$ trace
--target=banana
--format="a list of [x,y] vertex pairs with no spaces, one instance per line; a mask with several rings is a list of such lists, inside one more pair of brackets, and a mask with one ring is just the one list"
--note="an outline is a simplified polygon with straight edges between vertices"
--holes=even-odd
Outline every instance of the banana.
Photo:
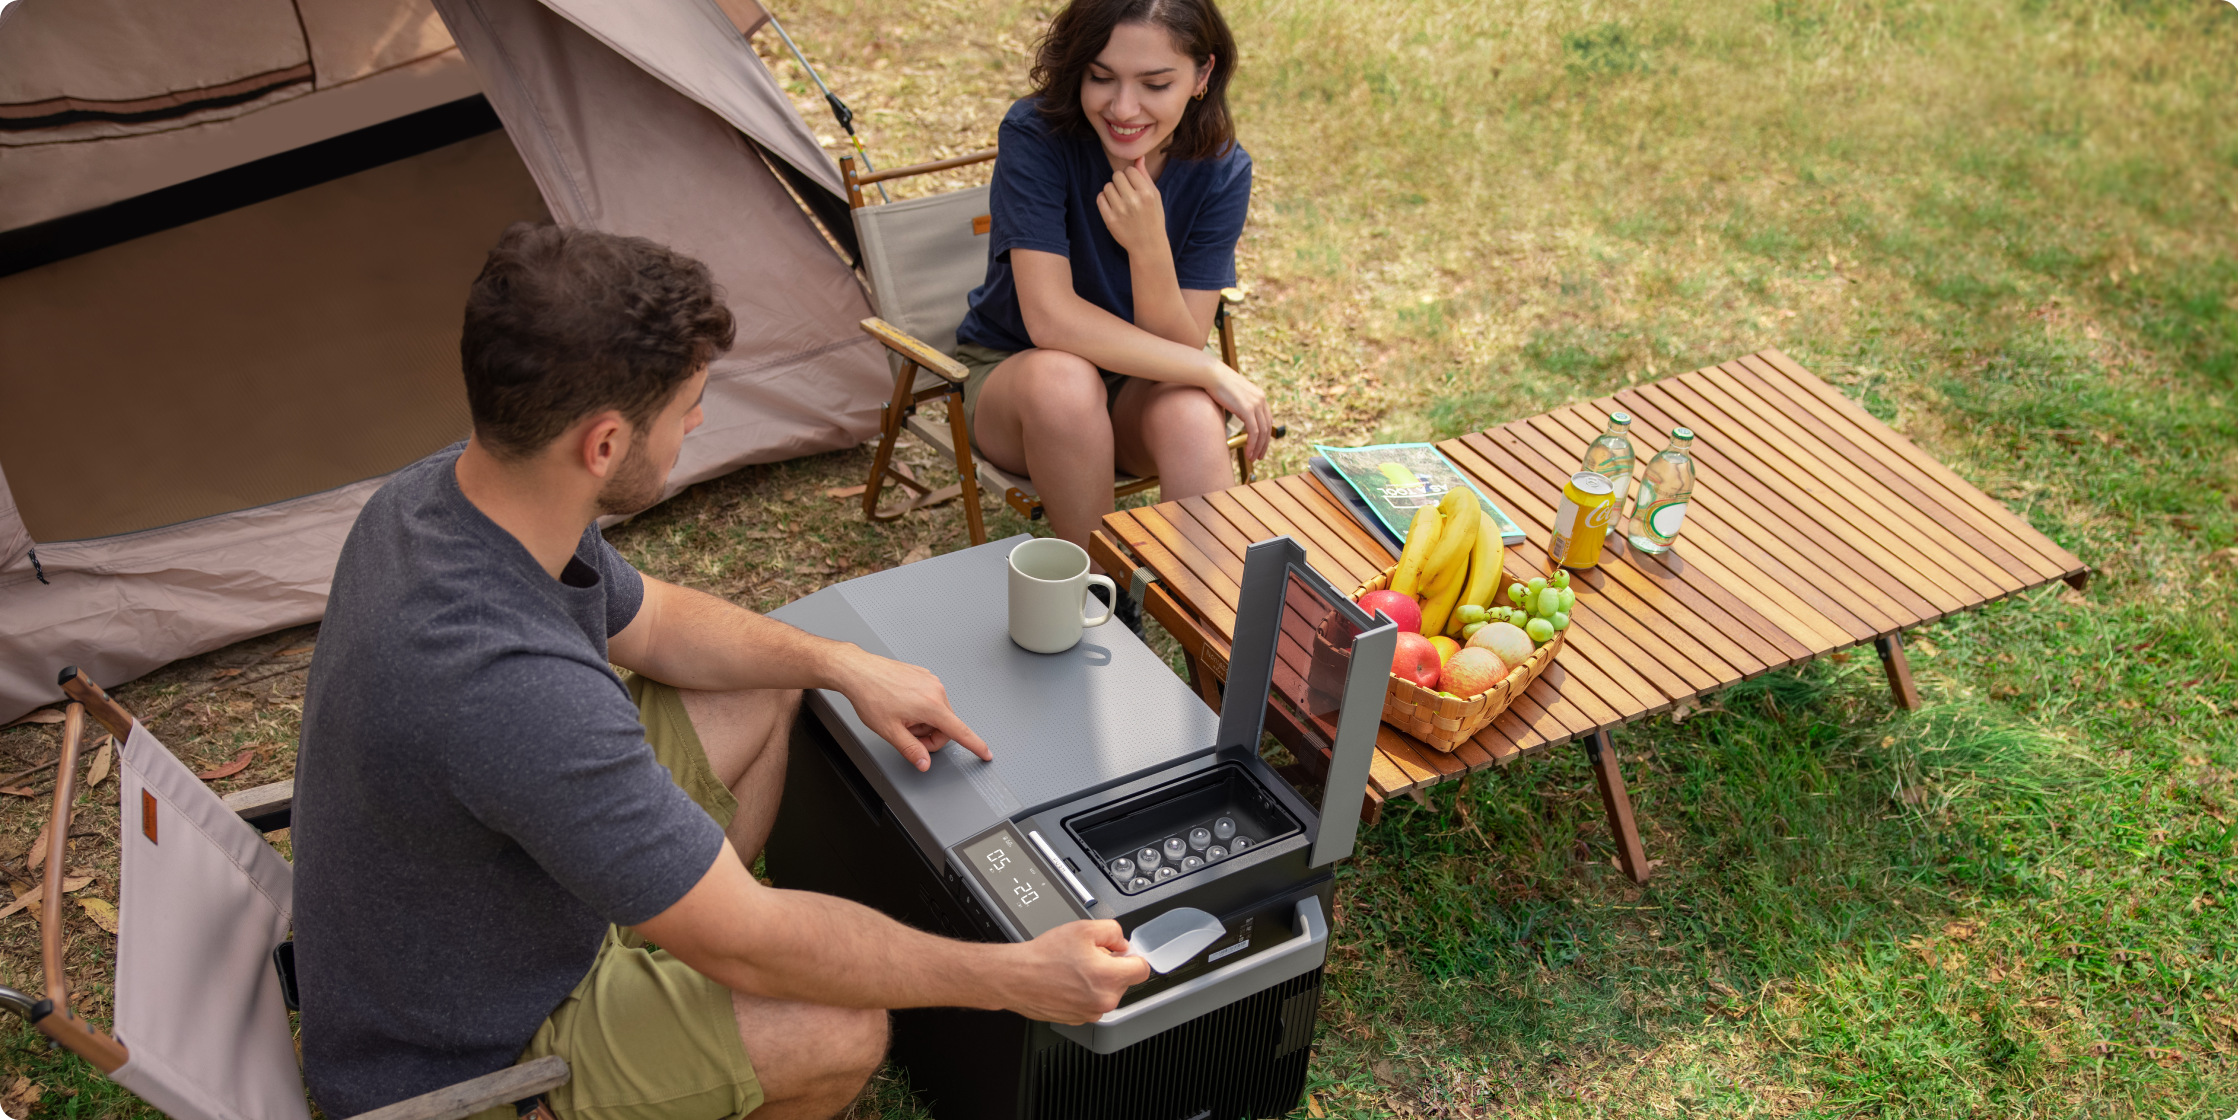
[[1461,602],[1480,607],[1491,606],[1499,587],[1505,560],[1505,549],[1500,534],[1488,526],[1482,525],[1473,549],[1470,578]]
[[[1424,582],[1436,582],[1452,568],[1466,563],[1480,528],[1481,513],[1474,499],[1467,490],[1457,488],[1442,499],[1441,508],[1446,518],[1438,543],[1424,562]],[[1465,499],[1453,502],[1454,509],[1446,508],[1458,493]]]
[[1399,593],[1413,596],[1417,594],[1424,563],[1442,536],[1442,516],[1437,506],[1427,505],[1418,510],[1407,533],[1406,542],[1389,588]]
[[1467,581],[1468,557],[1466,553],[1462,560],[1450,574],[1445,582],[1433,585],[1428,594],[1423,610],[1423,620],[1420,631],[1424,637],[1433,637],[1445,632]]

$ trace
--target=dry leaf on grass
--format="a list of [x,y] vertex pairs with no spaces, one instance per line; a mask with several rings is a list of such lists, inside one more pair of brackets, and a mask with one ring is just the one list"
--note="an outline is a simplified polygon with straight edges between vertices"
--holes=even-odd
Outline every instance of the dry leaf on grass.
[[229,777],[246,769],[257,753],[254,747],[243,749],[229,762],[217,767],[197,773],[197,777],[205,781],[212,781]]
[[907,552],[901,560],[902,565],[906,565],[930,558],[933,551],[929,545],[920,544]]
[[[18,896],[12,903],[0,908],[0,918],[6,918],[16,913],[38,905],[44,897],[44,888],[41,884]],[[94,880],[93,876],[66,877],[62,884],[64,895],[83,888]]]
[[244,670],[241,668],[228,668],[215,671],[212,675],[213,679],[223,680],[238,676],[242,674]]
[[1975,923],[1960,921],[1948,923],[1942,929],[1946,936],[1956,941],[1966,941],[1972,939],[1981,927]]
[[65,715],[61,710],[52,708],[40,708],[24,715],[6,725],[11,727],[21,724],[53,724],[63,722]]
[[300,645],[279,650],[276,656],[290,656],[314,652],[315,645]]
[[112,935],[118,932],[118,912],[114,905],[105,900],[94,898],[78,899],[80,905],[95,924]]
[[0,1093],[0,1110],[13,1117],[26,1116],[43,1095],[43,1087],[20,1075],[15,1077],[4,1093]]
[[831,488],[824,491],[826,496],[836,499],[843,499],[860,496],[868,487],[864,484],[857,484],[851,486]]
[[1310,1117],[1320,1118],[1325,1117],[1326,1114],[1316,1095],[1310,1092],[1307,1096],[1307,1109]]
[[0,794],[32,798],[39,797],[39,791],[29,787],[9,786],[0,786]]
[[115,746],[114,737],[104,736],[95,754],[86,779],[86,785],[89,789],[98,785],[108,777],[111,771]]

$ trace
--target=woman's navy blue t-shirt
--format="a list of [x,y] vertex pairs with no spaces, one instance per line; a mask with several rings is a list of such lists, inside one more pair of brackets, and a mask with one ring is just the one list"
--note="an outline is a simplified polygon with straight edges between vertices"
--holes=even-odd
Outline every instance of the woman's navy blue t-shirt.
[[[957,330],[958,340],[1010,353],[1034,347],[1023,320],[1009,253],[1018,248],[1050,252],[1069,258],[1075,291],[1083,299],[1133,323],[1133,295],[1127,253],[1109,234],[1095,200],[1114,175],[1110,162],[1097,138],[1057,133],[1037,110],[1038,99],[1028,97],[1013,104],[999,128],[999,150],[991,185],[991,235],[986,279],[969,297],[970,310]],[[1251,160],[1241,146],[1233,145],[1225,154],[1204,160],[1167,160],[1155,185],[1162,196],[1166,227],[1180,289],[1215,290],[1235,284],[1234,249],[1246,219],[1251,183]]]

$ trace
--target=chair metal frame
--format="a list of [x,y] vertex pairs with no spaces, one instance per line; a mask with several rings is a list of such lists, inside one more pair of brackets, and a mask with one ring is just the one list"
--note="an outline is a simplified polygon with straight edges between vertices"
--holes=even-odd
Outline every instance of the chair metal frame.
[[[0,1010],[19,1016],[53,1041],[108,1074],[126,1065],[129,1049],[114,1037],[91,1026],[71,1008],[63,955],[63,886],[65,855],[88,714],[121,744],[130,736],[135,718],[74,666],[65,666],[57,682],[70,699],[64,710],[64,736],[50,814],[40,920],[45,997],[41,998],[0,986]],[[362,1113],[351,1120],[460,1120],[493,1106],[530,1099],[568,1082],[571,1073],[563,1058],[547,1056]],[[262,833],[288,827],[292,813],[292,782],[282,782],[226,797],[225,804]]]
[[[987,539],[980,499],[979,469],[984,465],[1000,475],[1008,475],[976,453],[964,418],[962,389],[968,373],[962,364],[876,315],[858,325],[899,360],[892,395],[882,406],[879,443],[862,497],[867,521],[891,521],[912,511],[958,497],[964,505],[970,543],[978,546]],[[959,482],[937,489],[924,484],[894,459],[894,449],[905,426],[920,405],[945,398],[949,421],[948,440]],[[863,189],[894,180],[994,161],[998,150],[990,148],[957,157],[859,175],[853,155],[840,158],[842,175],[851,211],[878,204]],[[1223,361],[1235,369],[1238,357],[1228,308],[1244,299],[1241,289],[1223,289],[1214,320]],[[1005,485],[1004,502],[1029,521],[1044,515],[1041,497],[1016,485]],[[1240,484],[1254,481],[1252,464],[1245,454],[1247,435],[1239,430],[1225,440],[1235,457]],[[1116,499],[1158,487],[1156,475],[1116,477],[1114,493]],[[912,500],[882,511],[878,502],[889,480],[913,492]],[[912,430],[939,446],[930,425]]]

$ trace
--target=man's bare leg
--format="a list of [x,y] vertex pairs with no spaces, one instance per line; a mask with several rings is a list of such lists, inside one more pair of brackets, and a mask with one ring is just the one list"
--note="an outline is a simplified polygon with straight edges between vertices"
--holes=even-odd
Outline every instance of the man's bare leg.
[[732,792],[739,805],[727,831],[738,854],[751,867],[770,835],[783,791],[790,731],[801,701],[799,690],[744,690],[732,692],[702,692],[679,689],[678,694],[702,744],[716,778]]
[[741,1037],[765,1094],[765,1104],[750,1115],[756,1120],[824,1120],[847,1108],[884,1061],[888,1042],[888,1016],[885,1011],[835,1008],[733,993],[733,1007]]

